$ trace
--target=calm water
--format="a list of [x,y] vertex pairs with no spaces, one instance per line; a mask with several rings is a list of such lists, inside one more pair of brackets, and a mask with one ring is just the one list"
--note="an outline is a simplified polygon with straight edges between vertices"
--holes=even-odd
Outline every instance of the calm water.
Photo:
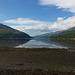
[[18,46],[15,47],[20,48],[25,48],[23,47],[28,48],[64,48],[66,46],[59,45],[54,42],[50,41],[49,39],[45,39],[41,38],[42,39],[33,39],[29,41],[28,42]]
[[[74,44],[66,43],[55,41],[50,41],[50,39],[46,38],[36,38],[34,39],[30,39],[32,40],[27,39],[15,40],[0,40],[0,47],[9,47],[22,48],[64,48],[71,47],[75,47],[75,45]],[[71,41],[71,43],[72,43],[72,42]]]

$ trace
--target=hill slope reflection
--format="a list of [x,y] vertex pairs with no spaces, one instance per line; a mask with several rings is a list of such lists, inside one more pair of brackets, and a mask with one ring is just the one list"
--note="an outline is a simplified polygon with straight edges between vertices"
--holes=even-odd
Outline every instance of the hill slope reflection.
[[0,47],[15,47],[19,45],[27,43],[30,39],[1,39],[0,42]]

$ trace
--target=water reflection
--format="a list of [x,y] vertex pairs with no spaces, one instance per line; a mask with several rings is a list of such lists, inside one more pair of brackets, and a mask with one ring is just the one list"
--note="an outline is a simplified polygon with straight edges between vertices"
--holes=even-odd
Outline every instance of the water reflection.
[[55,43],[57,42],[52,41],[51,42],[49,38],[44,39],[46,38],[35,38],[31,40],[24,44],[17,46],[17,48],[25,48],[23,47],[28,48],[65,48],[65,46]]
[[0,47],[15,47],[21,44],[23,44],[27,43],[30,39],[2,39],[4,40],[0,39]]
[[59,40],[50,40],[57,43],[55,44],[60,44],[66,47],[71,48],[75,48],[75,40],[63,40],[57,39]]
[[68,41],[70,42],[66,41],[68,42],[64,41],[66,42],[60,41],[56,41],[52,40],[52,41],[48,38],[35,38],[33,39],[27,39],[15,40],[17,39],[11,40],[0,40],[0,47],[9,47],[22,48],[65,48],[70,47],[68,48],[72,47],[70,48],[75,48],[75,41],[70,41],[72,42]]
[[44,38],[38,39],[38,38],[34,40],[40,41],[46,44],[49,44],[51,47],[51,45],[55,45],[54,48],[58,47],[61,48],[61,47],[65,48],[66,47],[71,48],[75,48],[75,41],[69,40],[63,40],[65,41],[59,40],[51,40],[48,38]]
[[48,38],[35,38],[31,40],[26,43],[23,44],[16,47],[23,48],[21,47],[30,48],[68,48],[66,47],[71,48],[75,48],[75,44],[71,44],[75,42],[73,41],[72,43],[72,40],[70,44],[70,42],[68,43],[56,41],[52,41]]

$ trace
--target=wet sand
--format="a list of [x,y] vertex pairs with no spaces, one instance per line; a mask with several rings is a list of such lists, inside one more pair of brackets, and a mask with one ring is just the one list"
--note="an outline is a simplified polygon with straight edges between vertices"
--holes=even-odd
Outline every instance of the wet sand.
[[[49,74],[47,74],[48,72],[51,73],[55,72],[58,74],[52,74],[53,75],[59,75],[58,71],[59,73],[60,71],[60,75],[69,75],[66,73],[74,73],[75,71],[75,52],[70,52],[66,49],[56,49],[40,48],[0,48],[0,67],[1,71],[0,73],[5,73],[7,72],[7,74],[10,70],[10,73],[12,72],[16,73],[18,72],[22,73],[26,72],[24,75],[39,75],[39,74],[37,74],[36,70],[37,71],[40,71],[40,73],[42,72],[42,74],[40,74],[41,75],[51,75]],[[13,73],[11,74],[8,75],[22,75],[24,74],[13,74]],[[30,73],[36,73],[36,74],[29,74]],[[75,74],[68,74],[71,75],[75,75]],[[61,73],[65,73],[66,74],[61,74]],[[46,71],[47,73],[45,73]],[[27,72],[28,74],[26,74]],[[44,72],[45,74],[43,74]],[[3,75],[5,74],[1,74]]]

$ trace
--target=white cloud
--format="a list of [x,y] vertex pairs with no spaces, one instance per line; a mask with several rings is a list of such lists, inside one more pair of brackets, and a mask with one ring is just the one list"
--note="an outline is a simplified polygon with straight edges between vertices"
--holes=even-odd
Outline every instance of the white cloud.
[[[20,24],[15,26],[10,26],[16,29],[20,30],[19,30],[27,33],[31,35],[40,35],[40,34],[48,33],[48,32],[55,32],[55,31],[59,31],[59,30],[65,30],[72,27],[75,26],[75,16],[72,17],[69,17],[69,18],[65,19],[64,18],[60,17],[57,18],[56,22],[51,23],[51,22],[43,22],[43,21],[32,20],[32,19],[25,19],[25,18],[13,19],[13,22],[11,22],[11,20],[8,20],[8,22],[7,21],[3,21],[7,23]],[[18,22],[17,20],[19,20]],[[16,22],[17,21],[17,22]],[[30,25],[31,24],[31,25]]]
[[48,5],[57,6],[58,9],[62,8],[62,9],[75,13],[75,0],[40,0],[40,4],[43,5]]
[[58,17],[56,22],[55,22],[48,28],[51,29],[52,29],[56,31],[57,30],[65,30],[75,26],[75,16],[71,17],[68,17],[70,18],[63,20],[65,19],[61,18]]
[[59,18],[58,16],[57,21],[61,21],[65,18],[60,17]]
[[18,24],[32,24],[43,23],[40,21],[38,21],[27,18],[19,18],[17,19],[7,20],[3,22],[9,23]]

